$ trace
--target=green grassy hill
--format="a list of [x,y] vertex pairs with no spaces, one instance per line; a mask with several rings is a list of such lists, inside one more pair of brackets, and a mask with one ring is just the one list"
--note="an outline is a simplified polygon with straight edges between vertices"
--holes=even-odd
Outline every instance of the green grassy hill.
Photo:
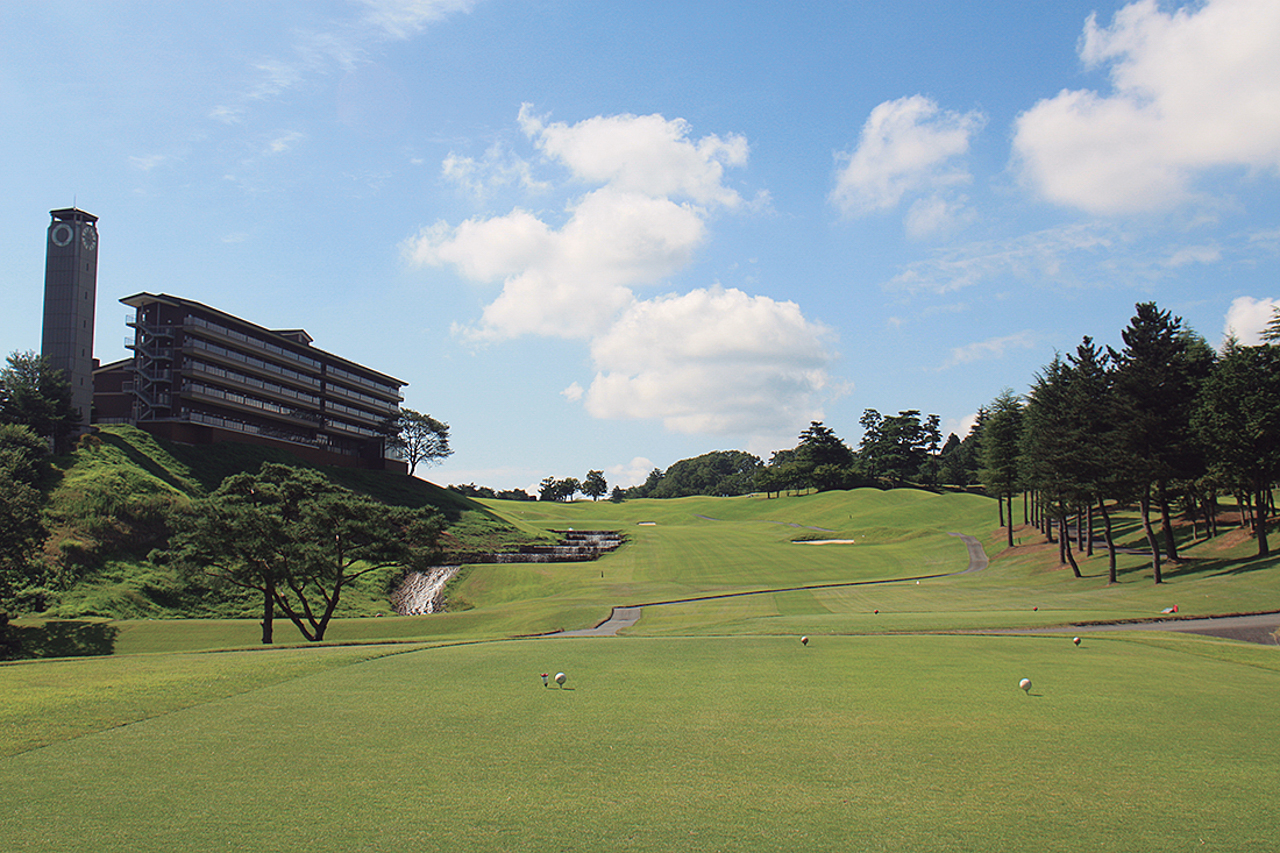
[[[1280,609],[1280,565],[1249,557],[1254,545],[1238,532],[1186,545],[1185,558],[1157,588],[1139,555],[1124,555],[1118,585],[1107,585],[1105,556],[1083,561],[1079,580],[1028,530],[1011,551],[993,525],[993,502],[972,496],[862,490],[768,500],[748,498],[562,504],[483,502],[484,511],[514,531],[608,528],[626,531],[629,544],[591,564],[473,565],[452,585],[455,612],[426,617],[341,619],[321,647],[254,649],[253,620],[127,620],[103,624],[116,634],[114,656],[0,664],[0,786],[10,793],[0,844],[13,849],[159,851],[227,849],[600,851],[873,851],[1273,850],[1280,745],[1273,705],[1280,686],[1280,650],[1194,635],[1129,631],[1105,634],[1009,636],[957,631],[1151,616],[1177,602],[1181,614]],[[642,620],[618,638],[519,638],[521,634],[595,624],[616,604],[645,604]],[[951,532],[978,536],[993,559],[983,571],[964,574],[968,550]],[[565,688],[542,687],[540,672],[567,672]]]
[[[49,616],[67,618],[86,616],[152,618],[180,616],[253,616],[257,605],[228,591],[212,591],[181,582],[170,570],[149,560],[148,554],[167,543],[170,509],[210,493],[229,474],[256,470],[265,461],[315,468],[334,482],[391,505],[436,507],[450,520],[445,549],[456,551],[503,550],[546,534],[510,522],[483,505],[422,480],[389,473],[307,465],[291,454],[277,449],[228,443],[196,447],[160,441],[131,426],[110,426],[82,439],[74,452],[54,460],[46,487],[50,535],[44,556],[52,576],[48,587],[27,596],[27,603]],[[342,604],[350,616],[386,611],[387,574],[356,586]]]

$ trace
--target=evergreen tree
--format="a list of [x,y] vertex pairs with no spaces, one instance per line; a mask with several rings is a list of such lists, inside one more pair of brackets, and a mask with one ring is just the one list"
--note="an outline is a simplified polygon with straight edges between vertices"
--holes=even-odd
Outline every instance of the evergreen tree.
[[1140,303],[1122,336],[1125,346],[1120,352],[1108,351],[1116,364],[1115,387],[1123,451],[1131,458],[1144,529],[1152,550],[1154,582],[1163,583],[1160,547],[1150,520],[1152,500],[1160,508],[1167,555],[1173,560],[1178,557],[1172,526],[1170,505],[1172,485],[1179,479],[1193,479],[1201,460],[1190,422],[1197,391],[1212,364],[1212,352],[1182,325],[1182,320],[1158,309],[1155,303]]
[[1271,488],[1280,469],[1280,346],[1245,347],[1236,345],[1228,347],[1205,383],[1194,416],[1194,423],[1216,463],[1233,478],[1246,484],[1253,496],[1254,510],[1253,522],[1259,557],[1269,556],[1267,525]]
[[[998,500],[1001,522],[1007,529],[1008,546],[1013,548],[1013,498],[1020,486],[1020,439],[1022,428],[1022,401],[1009,389],[1004,389],[988,408],[982,434],[983,466],[981,478],[989,494]],[[1008,517],[1005,525],[1004,501],[1008,501]]]

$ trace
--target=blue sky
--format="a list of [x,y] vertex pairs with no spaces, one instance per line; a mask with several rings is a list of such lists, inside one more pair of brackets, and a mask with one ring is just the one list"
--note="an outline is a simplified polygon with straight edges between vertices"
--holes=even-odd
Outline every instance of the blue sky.
[[0,344],[6,352],[39,348],[46,211],[75,204],[101,217],[96,355],[105,362],[127,355],[124,296],[143,290],[190,297],[273,328],[307,328],[319,346],[406,380],[406,405],[451,423],[455,456],[422,474],[435,482],[530,488],[541,479],[604,470],[610,484],[632,485],[653,468],[719,448],[769,455],[818,419],[855,444],[862,410],[935,412],[955,432],[1006,386],[1024,392],[1038,368],[1088,335],[1115,347],[1137,301],[1156,300],[1217,346],[1228,326],[1249,342],[1280,299],[1280,5],[1273,0],[1209,0],[1203,3],[679,2],[584,0],[391,0],[192,4],[47,0],[0,6],[0,152],[6,165],[0,204]]

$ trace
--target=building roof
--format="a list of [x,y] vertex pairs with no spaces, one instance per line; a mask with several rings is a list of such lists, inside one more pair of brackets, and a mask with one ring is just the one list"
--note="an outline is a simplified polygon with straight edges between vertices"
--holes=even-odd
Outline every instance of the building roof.
[[147,304],[157,302],[177,307],[188,307],[207,312],[234,324],[251,327],[256,333],[274,339],[281,345],[303,354],[319,354],[336,364],[356,369],[373,375],[389,383],[407,386],[407,382],[321,349],[310,346],[311,336],[301,329],[275,331],[193,300],[164,294],[154,294],[143,292],[119,299],[121,303],[137,308]]
[[50,210],[50,215],[55,219],[61,221],[75,221],[95,223],[99,217],[84,211],[72,206],[72,208]]

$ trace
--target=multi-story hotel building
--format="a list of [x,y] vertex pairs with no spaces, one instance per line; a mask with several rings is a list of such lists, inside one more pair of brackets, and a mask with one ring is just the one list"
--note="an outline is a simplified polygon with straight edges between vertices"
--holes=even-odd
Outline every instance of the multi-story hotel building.
[[134,358],[99,367],[94,376],[96,417],[99,422],[128,421],[160,437],[189,444],[205,444],[220,441],[280,445],[313,462],[402,471],[407,467],[387,449],[384,424],[398,416],[405,382],[312,346],[312,339],[304,330],[271,330],[194,301],[162,294],[141,293],[119,300],[136,310],[128,322],[135,336],[128,343]]

